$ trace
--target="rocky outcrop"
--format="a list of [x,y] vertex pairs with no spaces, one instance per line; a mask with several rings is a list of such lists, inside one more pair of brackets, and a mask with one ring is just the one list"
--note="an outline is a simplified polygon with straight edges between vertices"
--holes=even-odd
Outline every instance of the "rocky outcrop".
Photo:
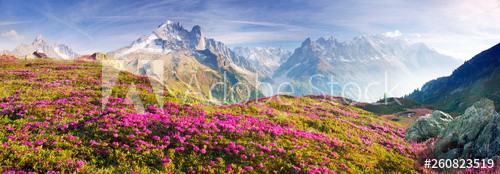
[[477,153],[472,156],[478,158],[483,157],[493,157],[497,156],[497,158],[500,154],[500,116],[497,114],[495,118],[490,121],[483,130],[476,141],[476,142],[472,148]]
[[435,110],[432,114],[429,114],[421,117],[414,123],[409,127],[406,129],[405,136],[406,139],[412,141],[418,142],[422,142],[430,138],[434,138],[438,136],[440,132],[444,129],[453,118],[449,115],[443,112]]
[[474,158],[497,158],[500,154],[500,116],[494,109],[493,101],[483,98],[467,109],[464,114],[452,120],[444,130],[440,134],[440,138],[436,143],[435,153],[436,157],[443,159],[465,158],[469,159]]

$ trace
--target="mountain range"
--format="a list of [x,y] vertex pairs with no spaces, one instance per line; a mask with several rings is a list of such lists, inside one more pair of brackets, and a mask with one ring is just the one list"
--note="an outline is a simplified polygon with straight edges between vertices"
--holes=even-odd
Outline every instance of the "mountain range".
[[239,55],[244,57],[255,67],[256,67],[258,72],[265,76],[271,77],[278,68],[284,62],[291,56],[291,52],[282,48],[268,47],[256,47],[253,49],[246,47],[235,47],[233,50]]
[[[203,36],[200,26],[194,26],[191,31],[186,30],[180,23],[167,20],[150,33],[139,38],[130,45],[108,53],[109,55],[115,59],[124,61],[124,66],[127,70],[136,74],[145,75],[156,77],[169,86],[172,91],[176,91],[180,95],[186,92],[198,94],[198,99],[219,102],[226,102],[231,99],[250,99],[245,96],[255,96],[259,94],[258,90],[253,90],[251,83],[255,77],[255,68],[248,60],[243,57],[239,56],[221,42]],[[248,84],[248,89],[241,85],[236,84]]]
[[421,43],[415,43],[402,38],[388,36],[382,34],[358,37],[345,41],[340,41],[332,37],[327,39],[320,38],[313,42],[309,37],[294,52],[274,73],[274,78],[283,81],[291,81],[299,87],[295,91],[295,95],[308,94],[317,94],[326,93],[335,95],[341,92],[347,97],[360,101],[373,101],[382,98],[387,91],[393,96],[401,96],[408,93],[417,88],[427,80],[446,75],[461,64],[459,60],[443,55]]
[[437,109],[447,112],[463,113],[467,107],[484,97],[493,100],[498,112],[500,109],[500,83],[497,82],[500,80],[500,43],[475,56],[456,69],[450,76],[442,77],[428,82],[419,89],[410,94],[408,98],[422,103],[434,105]]
[[[341,95],[359,101],[375,101],[387,95],[396,96],[401,96],[409,93],[429,80],[450,74],[452,70],[460,65],[461,61],[439,53],[422,43],[415,43],[402,38],[383,34],[357,37],[351,40],[341,41],[332,37],[326,39],[322,37],[314,41],[308,38],[298,48],[291,52],[282,48],[266,47],[259,47],[252,49],[245,47],[236,47],[232,50],[223,43],[213,39],[204,37],[200,26],[196,25],[189,31],[183,27],[180,23],[166,20],[150,33],[142,36],[129,45],[107,53],[106,57],[122,61],[123,66],[126,70],[139,75],[147,75],[158,79],[163,82],[179,95],[189,92],[197,92],[199,98],[217,101],[225,101],[229,99],[228,94],[235,94],[232,98],[243,99],[247,96],[255,97],[263,94],[272,95],[286,91],[298,95],[321,94]],[[21,44],[10,53],[20,56],[30,54],[36,51],[44,52],[50,57],[65,59],[71,59],[81,57],[76,52],[67,46],[59,44],[49,44],[39,35],[31,45]],[[269,83],[272,89],[259,88],[259,82]],[[246,84],[249,89],[240,84]],[[227,85],[213,85],[221,83]]]
[[23,56],[31,54],[36,51],[45,53],[48,56],[53,58],[66,59],[73,59],[79,57],[80,55],[74,51],[74,50],[63,44],[48,44],[42,36],[37,36],[35,40],[30,44],[22,44],[16,47],[11,53],[18,56]]

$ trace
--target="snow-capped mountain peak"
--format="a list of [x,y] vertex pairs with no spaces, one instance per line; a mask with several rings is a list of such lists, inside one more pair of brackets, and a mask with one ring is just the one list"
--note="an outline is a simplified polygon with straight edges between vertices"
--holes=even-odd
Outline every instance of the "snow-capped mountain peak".
[[46,41],[43,36],[39,35],[38,35],[30,45],[26,44],[22,44],[16,47],[12,52],[14,54],[19,56],[23,56],[30,55],[34,52],[36,51],[45,53],[48,57],[54,58],[65,59],[71,59],[79,57],[80,55],[73,50],[67,46],[63,44],[52,44],[52,45],[47,42]]
[[225,61],[228,63],[220,63],[233,66],[237,65],[244,69],[255,70],[251,67],[250,63],[236,54],[222,43],[213,39],[208,39],[204,37],[200,26],[196,25],[189,31],[184,28],[179,22],[175,22],[167,20],[161,24],[150,33],[141,37],[135,41],[129,46],[120,49],[110,53],[109,54],[116,58],[130,57],[130,54],[140,53],[158,55],[164,55],[182,50],[195,51],[202,51],[207,50],[212,53],[219,55],[224,58],[219,61]]
[[150,52],[148,53],[166,54],[174,50],[185,49],[202,50],[206,50],[206,39],[203,35],[201,31],[201,27],[197,25],[194,26],[191,31],[186,30],[179,22],[174,22],[170,20],[167,20],[161,24],[149,34],[141,37],[137,40],[132,43],[127,49],[118,50],[117,57],[123,56],[137,51]]
[[[326,39],[320,38],[314,41],[308,38],[303,42],[301,47],[297,48],[294,52],[274,73],[274,77],[279,78],[290,78],[297,81],[307,81],[311,77],[320,74],[326,77],[330,75],[335,77],[338,82],[346,84],[350,82],[353,82],[362,86],[366,85],[370,82],[384,82],[387,73],[390,75],[391,85],[401,82],[405,86],[399,88],[396,95],[403,95],[418,87],[420,83],[425,82],[425,79],[431,79],[449,73],[462,62],[445,55],[440,54],[421,43],[413,43],[401,37],[399,31],[393,31],[395,32],[376,35],[368,35],[357,37],[350,40],[338,41],[333,38]],[[383,89],[377,89],[375,93],[371,94],[366,100],[372,100],[383,95]],[[328,86],[324,86],[323,91],[328,91]]]
[[[299,48],[303,52],[309,51],[320,57],[325,57],[329,60],[338,61],[348,61],[365,62],[378,59],[393,60],[399,60],[407,58],[404,52],[419,45],[418,43],[411,42],[404,38],[398,37],[388,37],[387,34],[379,34],[377,35],[367,35],[356,37],[350,40],[340,41],[333,37],[329,37],[328,39],[321,37],[314,41],[309,38],[306,39]],[[397,33],[398,31],[393,32]]]
[[157,27],[158,28],[154,30],[153,33],[160,38],[164,40],[173,39],[181,40],[182,38],[183,37],[189,34],[189,32],[178,22],[173,22],[169,20],[167,20]]
[[[175,22],[172,21],[168,19],[167,20],[163,22],[163,23],[158,26],[158,28],[162,28],[167,26],[170,25],[174,24]],[[178,22],[177,24],[179,24]]]

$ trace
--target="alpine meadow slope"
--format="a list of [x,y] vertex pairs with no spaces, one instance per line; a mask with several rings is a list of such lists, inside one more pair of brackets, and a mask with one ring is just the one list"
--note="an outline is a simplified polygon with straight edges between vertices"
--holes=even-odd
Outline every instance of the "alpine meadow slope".
[[[277,172],[294,173],[310,172],[315,173],[335,172],[362,173],[387,173],[404,172],[413,173],[420,170],[415,164],[416,146],[404,141],[404,127],[366,111],[344,104],[338,99],[322,96],[297,97],[282,95],[235,104],[215,107],[188,103],[182,104],[182,100],[165,90],[162,95],[155,94],[153,87],[159,82],[153,78],[111,69],[119,73],[107,99],[103,98],[104,71],[110,71],[99,62],[84,60],[61,60],[41,59],[33,60],[1,59],[0,78],[3,83],[0,94],[0,158],[1,172],[72,173],[224,173],[273,173]],[[143,105],[142,109],[135,106],[139,99]],[[164,102],[163,106],[158,104],[158,95]]]
[[[81,56],[67,46],[60,44],[49,44],[39,35],[32,44],[21,44],[13,50],[0,52],[0,173],[134,173],[388,173],[428,173],[443,172],[474,173],[499,171],[499,145],[500,116],[498,112],[500,97],[500,44],[482,52],[460,66],[462,61],[440,53],[423,43],[410,41],[401,36],[400,30],[374,35],[366,35],[343,41],[332,38],[307,39],[292,52],[280,47],[235,47],[231,49],[223,43],[211,38],[206,38],[200,26],[195,25],[189,30],[178,22],[166,20],[149,32],[128,45],[106,53],[96,52]],[[472,157],[495,160],[495,165],[486,169],[430,169],[423,164],[426,159],[455,159]],[[230,23],[287,27],[280,24],[231,21]]]

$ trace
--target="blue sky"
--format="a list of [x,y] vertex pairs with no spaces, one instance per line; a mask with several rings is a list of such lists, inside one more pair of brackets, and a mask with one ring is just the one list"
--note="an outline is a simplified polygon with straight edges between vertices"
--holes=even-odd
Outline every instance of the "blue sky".
[[314,38],[332,36],[341,40],[345,40],[362,35],[369,35],[398,30],[402,33],[401,37],[425,43],[440,52],[457,58],[466,59],[500,42],[500,0],[482,0],[478,1],[462,0],[421,0],[417,1],[399,0],[353,0],[337,1],[329,0],[307,1],[287,0],[283,1],[277,0],[210,1],[170,0],[157,1],[153,0],[138,1],[134,0],[88,0],[84,1],[64,0],[36,0],[30,1],[8,0],[0,0],[0,50],[10,50],[21,43],[31,43],[37,35],[42,34],[49,43],[64,43],[80,53],[89,54],[97,51],[106,52],[128,45],[142,35],[150,33],[154,28],[167,19],[180,22],[189,30],[194,25],[200,25],[205,36],[224,42],[231,47],[238,46],[280,46],[290,49],[298,47],[302,41],[309,37]]

